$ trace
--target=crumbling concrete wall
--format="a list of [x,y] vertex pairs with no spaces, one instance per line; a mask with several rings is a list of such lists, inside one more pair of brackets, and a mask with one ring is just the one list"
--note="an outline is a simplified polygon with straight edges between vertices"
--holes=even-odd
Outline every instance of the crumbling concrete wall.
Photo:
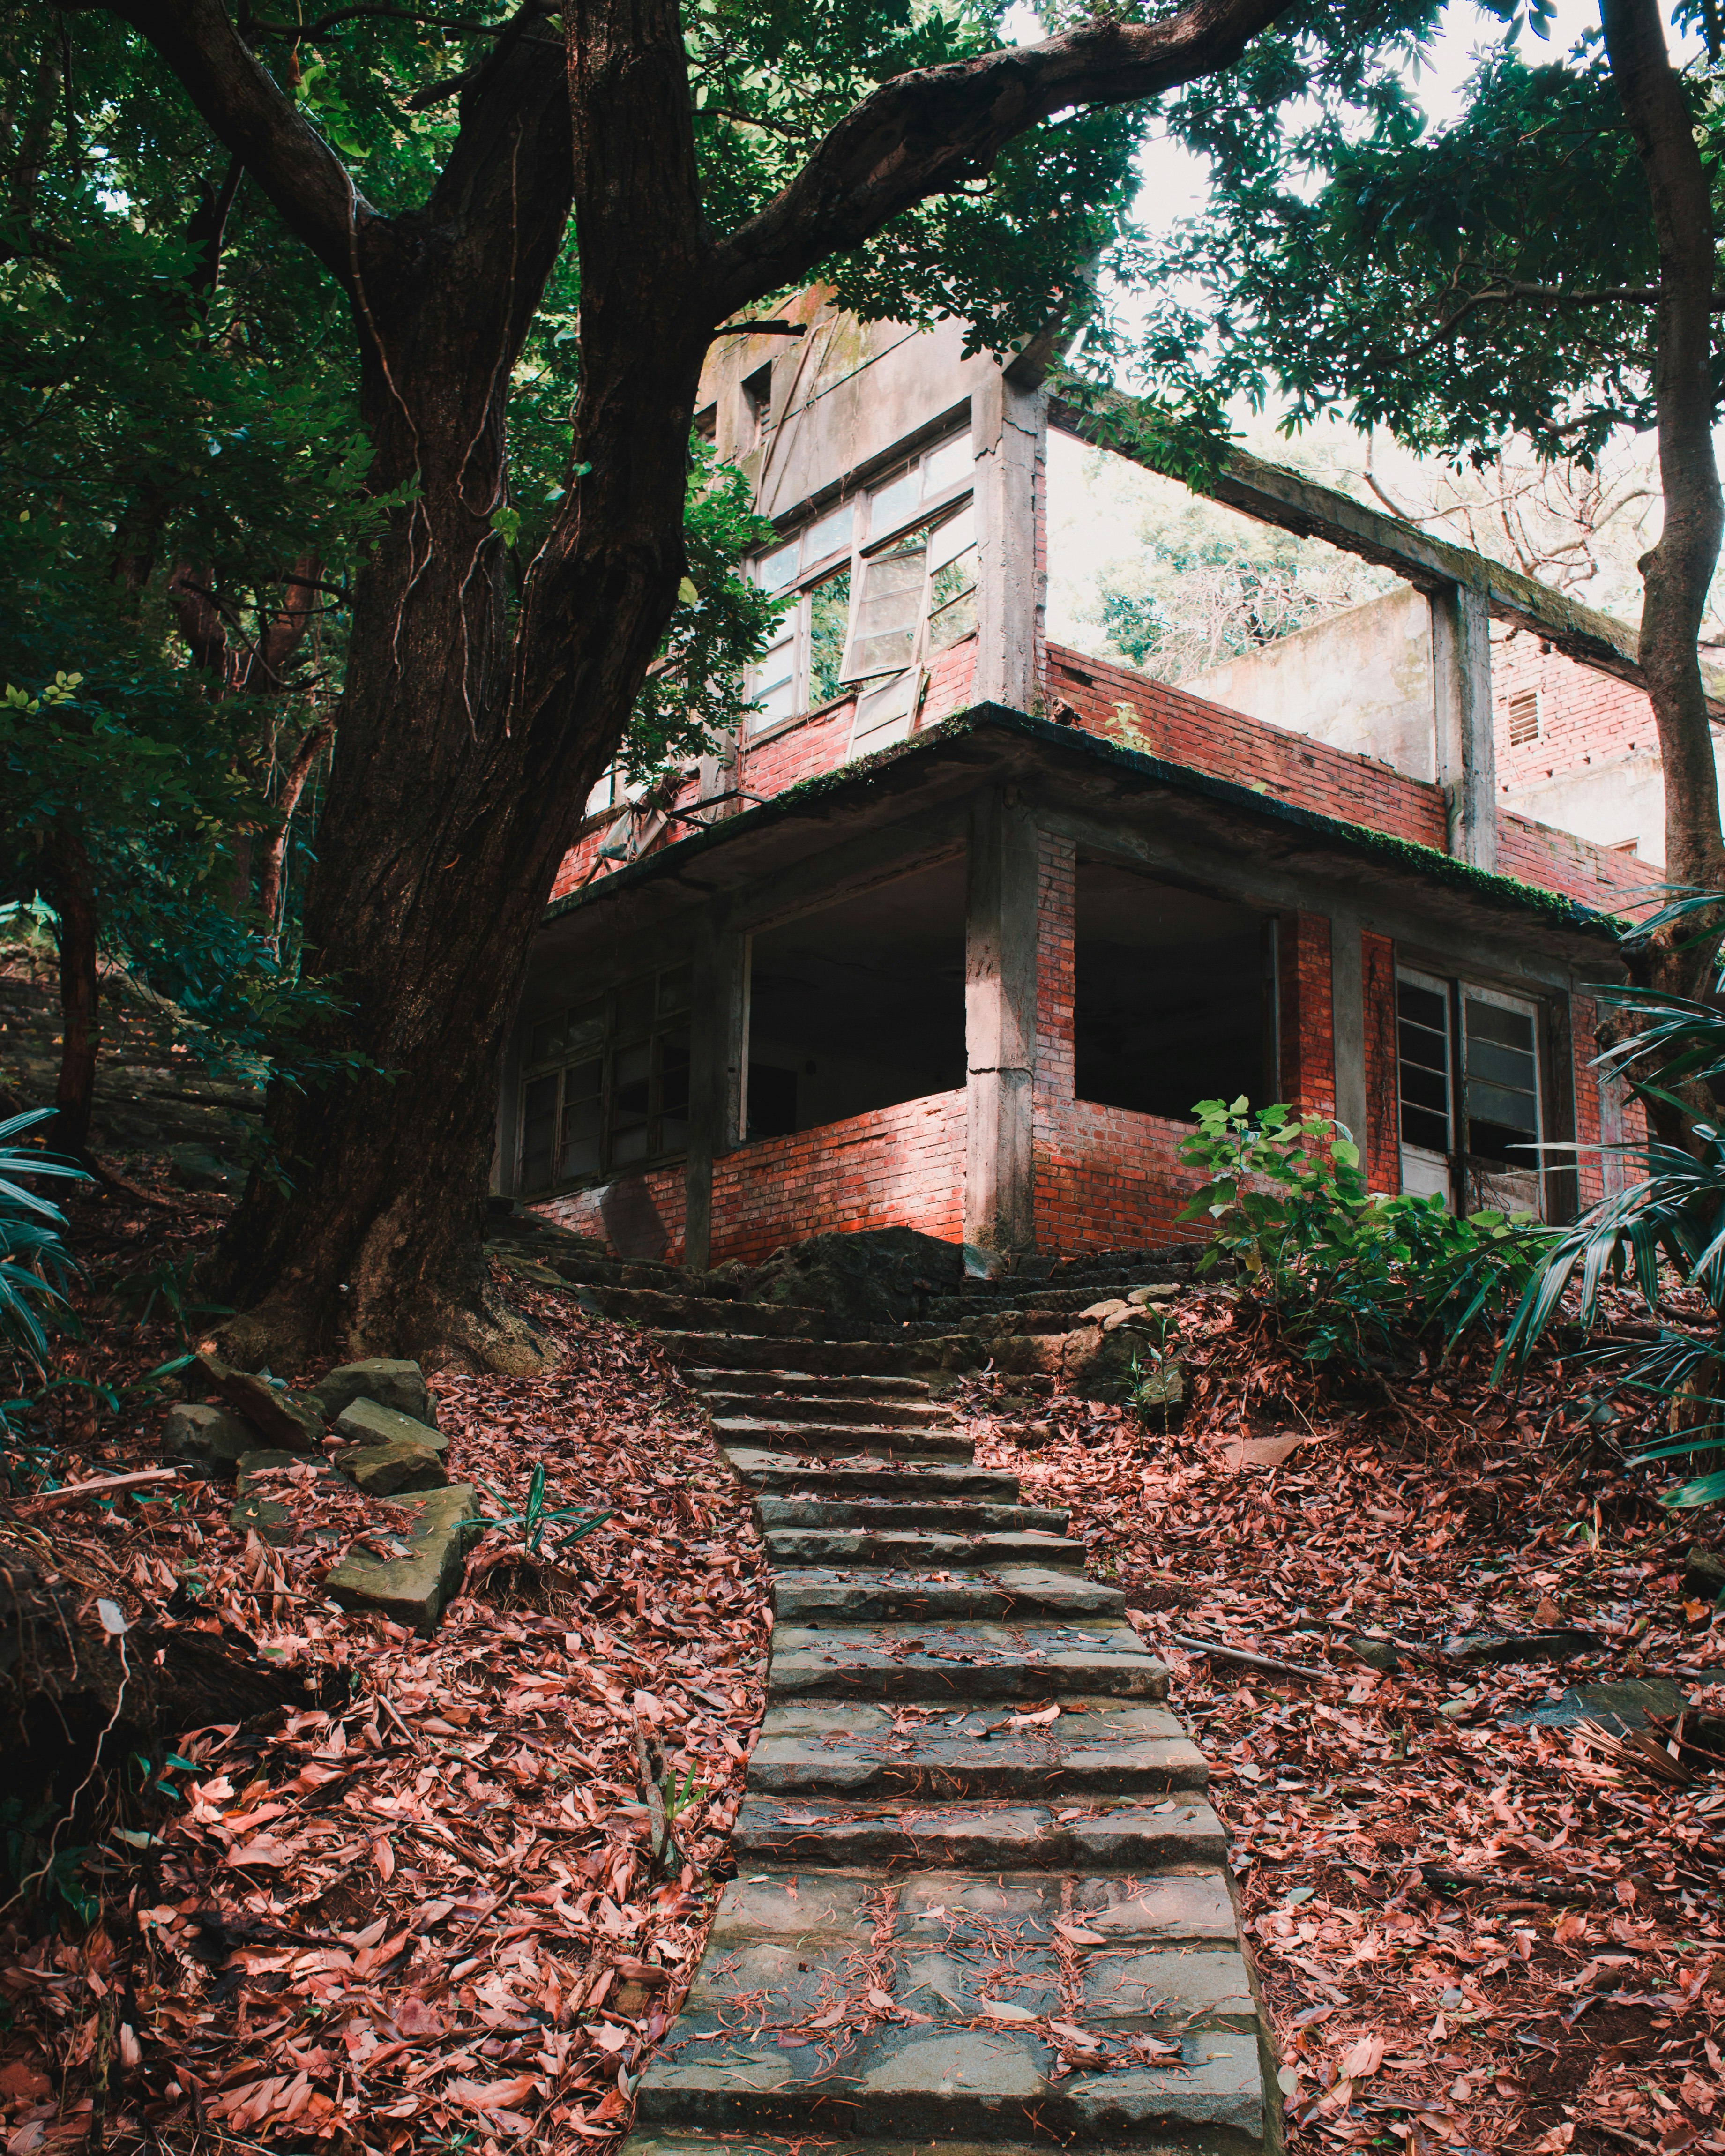
[[1309,625],[1181,683],[1189,692],[1260,721],[1389,764],[1406,777],[1431,783],[1436,778],[1430,605],[1424,593],[1407,587]]

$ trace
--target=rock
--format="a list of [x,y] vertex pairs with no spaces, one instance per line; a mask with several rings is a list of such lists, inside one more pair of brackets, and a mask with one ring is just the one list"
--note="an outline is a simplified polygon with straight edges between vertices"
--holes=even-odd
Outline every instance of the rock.
[[298,1400],[264,1377],[233,1368],[218,1357],[205,1353],[198,1361],[223,1402],[271,1444],[299,1452],[309,1451],[321,1443],[324,1432],[322,1418],[316,1407]]
[[1502,1717],[1508,1726],[1567,1727],[1584,1720],[1595,1721],[1615,1735],[1643,1726],[1650,1716],[1669,1718],[1684,1711],[1688,1702],[1681,1687],[1670,1679],[1656,1678],[1578,1686],[1567,1691],[1560,1700]]
[[1081,1320],[1097,1324],[1105,1324],[1109,1319],[1129,1314],[1133,1307],[1124,1297],[1111,1297],[1100,1301],[1087,1306],[1079,1313]]
[[327,1420],[335,1423],[352,1401],[366,1399],[434,1430],[437,1419],[435,1401],[418,1363],[411,1361],[372,1358],[334,1368],[310,1389],[310,1398],[319,1405]]
[[372,1495],[384,1496],[447,1486],[450,1479],[439,1452],[413,1440],[398,1440],[377,1445],[352,1445],[341,1449],[334,1455],[336,1466],[362,1490]]
[[1178,1296],[1179,1290],[1176,1286],[1165,1284],[1141,1286],[1130,1290],[1126,1299],[1128,1302],[1142,1306],[1149,1306],[1171,1301]]
[[1481,1633],[1452,1637],[1445,1642],[1445,1652],[1454,1660],[1479,1664],[1514,1663],[1544,1661],[1565,1661],[1581,1655],[1607,1651],[1607,1643],[1595,1634],[1580,1628],[1560,1627],[1526,1635],[1511,1635]]
[[927,1293],[957,1293],[963,1274],[963,1247],[902,1226],[849,1233],[827,1232],[777,1250],[757,1269],[749,1293],[757,1302],[823,1309],[833,1325],[896,1323],[916,1318]]
[[1392,1641],[1363,1635],[1349,1637],[1347,1644],[1354,1655],[1370,1667],[1387,1674],[1399,1674],[1403,1667],[1401,1655]]
[[[264,1472],[308,1464],[303,1453],[276,1450],[249,1450],[239,1459],[235,1502],[229,1513],[229,1526],[242,1532],[254,1529],[264,1541],[275,1547],[286,1547],[294,1541],[291,1510],[285,1502],[255,1490],[256,1479]],[[322,1470],[318,1479],[323,1483],[341,1486],[333,1476]]]
[[372,1609],[427,1636],[434,1630],[448,1600],[460,1584],[465,1543],[480,1517],[470,1485],[455,1485],[400,1500],[404,1515],[403,1530],[412,1545],[407,1556],[380,1561],[352,1555],[331,1571],[324,1581],[325,1594],[347,1609]]
[[[1143,1332],[1132,1325],[1092,1325],[1081,1326],[1058,1340],[1065,1389],[1081,1397],[1112,1403],[1135,1402],[1158,1426],[1168,1430],[1176,1427],[1183,1399],[1183,1377],[1178,1363],[1157,1361],[1154,1346]],[[1134,1318],[1144,1314],[1132,1308]]]
[[1697,1545],[1692,1547],[1685,1558],[1681,1584],[1685,1599],[1716,1602],[1725,1594],[1725,1556]]
[[169,1179],[175,1187],[193,1193],[210,1192],[236,1195],[244,1191],[248,1172],[224,1160],[203,1146],[184,1144],[173,1147],[170,1152]]
[[169,1410],[163,1430],[162,1450],[167,1458],[205,1463],[219,1469],[231,1468],[257,1444],[257,1431],[227,1408],[205,1404],[177,1403]]
[[409,1444],[440,1454],[447,1451],[448,1436],[424,1422],[370,1399],[358,1398],[350,1400],[336,1418],[335,1430],[352,1446],[373,1448],[396,1443]]

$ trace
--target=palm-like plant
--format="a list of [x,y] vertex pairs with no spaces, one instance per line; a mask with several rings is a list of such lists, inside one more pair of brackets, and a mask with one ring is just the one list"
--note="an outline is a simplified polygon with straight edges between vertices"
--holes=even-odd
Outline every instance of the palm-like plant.
[[[1584,1328],[1594,1322],[1604,1283],[1627,1280],[1640,1291],[1656,1327],[1651,1340],[1604,1345],[1590,1359],[1611,1368],[1611,1389],[1668,1403],[1673,1420],[1668,1440],[1637,1455],[1643,1461],[1725,1450],[1725,1435],[1716,1404],[1720,1370],[1725,1364],[1725,1125],[1696,1116],[1693,1101],[1725,1078],[1725,1009],[1650,988],[1626,986],[1601,988],[1599,1001],[1637,1019],[1638,1029],[1595,1059],[1595,1068],[1622,1075],[1642,1101],[1660,1102],[1691,1117],[1693,1151],[1656,1140],[1633,1149],[1646,1171],[1641,1181],[1604,1200],[1548,1241],[1540,1270],[1529,1283],[1506,1335],[1497,1370],[1522,1363],[1559,1312],[1567,1290],[1579,1280],[1579,1317]],[[1721,894],[1686,892],[1638,926],[1640,937],[1706,915],[1702,935],[1717,942]],[[1659,1272],[1662,1258],[1706,1297],[1710,1314],[1691,1323],[1672,1322],[1661,1306]],[[1695,1477],[1665,1495],[1667,1506],[1693,1507],[1725,1499],[1725,1470]]]
[[85,1172],[71,1163],[15,1142],[23,1133],[51,1117],[54,1111],[41,1108],[0,1122],[0,1348],[42,1366],[49,1351],[44,1316],[64,1301],[64,1290],[79,1269],[64,1242],[64,1216],[59,1208],[28,1186],[42,1177],[83,1179]]

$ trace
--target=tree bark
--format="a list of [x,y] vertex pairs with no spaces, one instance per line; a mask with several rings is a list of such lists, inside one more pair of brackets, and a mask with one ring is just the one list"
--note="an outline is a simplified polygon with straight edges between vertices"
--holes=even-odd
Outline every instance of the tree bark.
[[[321,1045],[367,1058],[370,1071],[304,1091],[273,1086],[267,1116],[278,1173],[255,1175],[218,1255],[217,1287],[247,1315],[227,1328],[234,1358],[287,1368],[319,1348],[529,1368],[541,1358],[535,1337],[490,1296],[480,1242],[500,1070],[533,935],[592,782],[613,753],[671,613],[681,575],[687,446],[699,371],[712,333],[734,310],[780,288],[926,197],[973,179],[1009,138],[1067,106],[1131,101],[1226,65],[1290,0],[1199,0],[1151,25],[1097,21],[1042,44],[902,76],[868,97],[829,136],[796,181],[726,240],[709,234],[698,193],[686,64],[674,0],[572,0],[563,9],[569,66],[561,90],[530,29],[543,0],[532,0],[465,89],[451,158],[424,211],[382,218],[234,31],[218,0],[120,0],[116,8],[152,40],[207,121],[349,295],[362,356],[362,403],[379,490],[416,482],[413,503],[394,513],[357,583],[340,740],[305,906],[309,969],[346,1002]],[[510,374],[556,255],[572,199],[581,254],[581,377],[569,487],[508,634],[504,546],[490,520],[506,501],[504,414]]]
[[320,758],[329,747],[334,734],[333,723],[326,720],[316,722],[303,737],[284,778],[275,803],[280,819],[265,846],[259,879],[259,905],[272,947],[279,933],[286,855],[294,814]]
[[58,916],[59,976],[62,1029],[62,1052],[55,1097],[55,1114],[44,1137],[49,1150],[81,1162],[87,1159],[100,1033],[96,909],[92,871],[83,834],[74,820],[64,814],[55,823],[44,849],[44,865]]

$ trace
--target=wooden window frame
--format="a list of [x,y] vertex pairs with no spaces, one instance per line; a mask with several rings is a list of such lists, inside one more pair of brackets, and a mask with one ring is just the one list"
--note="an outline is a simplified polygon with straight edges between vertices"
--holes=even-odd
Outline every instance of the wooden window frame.
[[[522,1197],[546,1197],[562,1191],[599,1186],[621,1173],[633,1173],[675,1162],[687,1155],[691,970],[686,962],[631,978],[571,1007],[543,1014],[527,1026],[520,1086],[514,1187]],[[598,1100],[598,1165],[575,1174],[561,1172],[569,1138],[564,1125],[570,1109],[588,1097]],[[552,1081],[551,1173],[543,1182],[528,1182],[529,1098],[534,1088]],[[638,1118],[619,1101],[623,1087],[617,1070],[619,1056],[644,1046],[647,1052],[645,1112]],[[577,1054],[566,1048],[571,1021],[594,1004],[603,1004],[603,1030],[596,1042]],[[570,1077],[597,1060],[600,1068],[598,1095],[570,1095]],[[618,1137],[644,1126],[643,1150],[619,1159]],[[644,1023],[629,1021],[629,998],[645,993],[648,1007]],[[555,1026],[554,1045],[536,1057],[534,1040]],[[680,1065],[665,1051],[680,1037]],[[683,1133],[666,1143],[667,1128]]]

